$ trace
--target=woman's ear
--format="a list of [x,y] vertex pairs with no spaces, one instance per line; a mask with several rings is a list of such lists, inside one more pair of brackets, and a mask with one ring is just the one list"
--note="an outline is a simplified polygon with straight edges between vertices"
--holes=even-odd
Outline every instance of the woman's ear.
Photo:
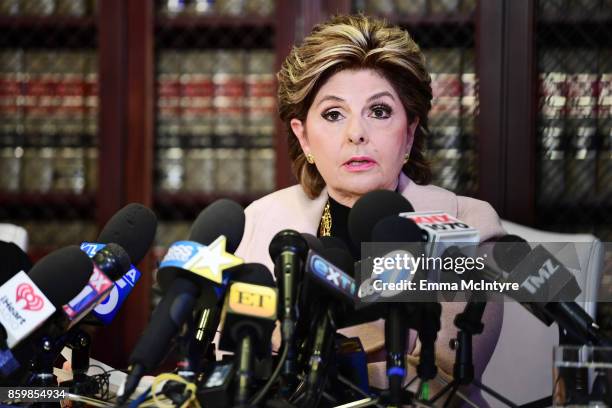
[[310,149],[306,134],[305,129],[304,123],[299,119],[293,118],[290,122],[291,129],[296,136],[305,155],[306,154],[310,153]]
[[410,152],[414,141],[415,132],[419,125],[420,121],[418,117],[415,117],[412,122],[408,125],[407,134],[408,139],[407,140],[407,153]]

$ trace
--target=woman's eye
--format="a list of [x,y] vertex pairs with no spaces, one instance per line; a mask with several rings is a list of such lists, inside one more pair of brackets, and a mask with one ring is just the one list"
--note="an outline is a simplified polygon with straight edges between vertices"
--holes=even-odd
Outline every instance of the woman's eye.
[[342,115],[337,111],[328,111],[322,114],[323,118],[324,118],[329,121],[336,121],[342,118]]
[[372,108],[372,116],[375,118],[380,119],[384,119],[389,118],[391,113],[391,109],[386,106],[380,105]]

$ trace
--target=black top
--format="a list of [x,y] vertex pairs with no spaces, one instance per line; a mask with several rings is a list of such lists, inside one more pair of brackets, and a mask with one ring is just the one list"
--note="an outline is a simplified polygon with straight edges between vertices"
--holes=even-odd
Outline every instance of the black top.
[[[341,239],[348,247],[354,260],[357,261],[361,259],[361,245],[353,245],[348,229],[348,218],[351,208],[343,205],[336,201],[332,197],[328,197],[328,201],[330,205],[331,225],[331,236]],[[320,236],[320,230],[317,235]]]

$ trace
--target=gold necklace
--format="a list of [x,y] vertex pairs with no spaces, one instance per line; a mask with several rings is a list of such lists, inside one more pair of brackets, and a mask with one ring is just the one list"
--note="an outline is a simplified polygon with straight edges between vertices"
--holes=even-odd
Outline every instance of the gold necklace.
[[324,208],[323,213],[320,224],[319,233],[320,237],[326,236],[330,236],[331,234],[332,218],[331,216],[329,200],[328,200]]

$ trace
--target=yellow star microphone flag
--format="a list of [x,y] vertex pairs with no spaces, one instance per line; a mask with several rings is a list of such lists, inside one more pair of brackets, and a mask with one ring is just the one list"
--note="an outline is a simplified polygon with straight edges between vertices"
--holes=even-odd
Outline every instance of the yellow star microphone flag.
[[221,235],[208,246],[204,246],[199,249],[197,254],[188,261],[183,267],[194,273],[218,284],[221,284],[223,280],[223,271],[233,267],[245,263],[242,259],[230,253],[226,252],[226,237]]

